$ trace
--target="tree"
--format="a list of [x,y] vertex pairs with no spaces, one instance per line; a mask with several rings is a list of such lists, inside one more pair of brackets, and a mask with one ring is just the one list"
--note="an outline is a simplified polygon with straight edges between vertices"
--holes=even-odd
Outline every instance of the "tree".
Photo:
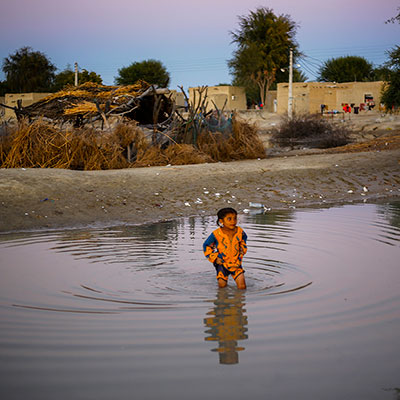
[[390,23],[400,23],[400,7],[398,7],[397,10],[398,11],[397,15],[391,18],[384,22],[387,24]]
[[115,77],[115,82],[119,85],[127,85],[136,83],[139,80],[143,80],[150,84],[156,85],[164,88],[168,86],[170,80],[170,76],[163,64],[159,61],[152,59],[139,62],[133,62],[130,66],[122,68],[118,70],[119,76]]
[[[54,84],[52,90],[57,91],[62,90],[65,86],[69,85],[73,85],[75,81],[75,72],[71,68],[67,66],[65,70],[55,75]],[[102,80],[101,76],[96,73],[92,71],[90,72],[84,69],[78,73],[78,83],[81,84],[88,82],[92,82],[102,84]]]
[[267,92],[275,80],[277,71],[281,68],[287,68],[289,64],[289,50],[291,47],[296,55],[297,51],[297,44],[294,39],[296,32],[297,25],[292,21],[288,15],[284,15],[276,16],[271,9],[262,7],[251,13],[247,16],[239,16],[239,29],[234,32],[230,32],[233,38],[232,42],[238,46],[228,64],[234,78],[234,82],[239,82],[246,87],[250,87],[256,85],[258,87],[260,100],[264,103]]
[[4,96],[8,91],[6,83],[6,81],[0,81],[0,96]]
[[2,69],[6,76],[6,82],[7,88],[11,93],[32,92],[45,92],[50,90],[54,79],[54,73],[56,68],[49,60],[46,55],[38,51],[34,51],[29,47],[24,47],[4,59]]
[[389,74],[387,82],[383,90],[381,100],[382,102],[388,110],[397,109],[400,107],[400,46],[396,46],[395,48],[388,52],[389,60],[386,65],[389,69]]
[[373,66],[365,58],[357,56],[347,56],[343,57],[333,58],[326,61],[320,69],[318,80],[322,82],[339,82],[337,83],[356,81],[370,81],[374,80],[373,71]]
[[[246,96],[248,105],[261,103],[260,91],[258,86],[255,82],[244,79],[237,78],[231,83],[235,86],[241,86],[245,88]],[[288,82],[289,76],[288,67],[282,71],[280,69],[276,71],[276,77],[274,81],[269,88],[269,90],[276,90],[278,83]],[[299,69],[293,68],[293,82],[304,82],[307,80],[307,76],[303,74]]]

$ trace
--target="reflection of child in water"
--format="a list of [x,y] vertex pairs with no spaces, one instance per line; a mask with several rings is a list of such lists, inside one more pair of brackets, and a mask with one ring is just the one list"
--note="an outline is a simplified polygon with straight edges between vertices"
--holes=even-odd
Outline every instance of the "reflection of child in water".
[[246,284],[244,276],[244,271],[242,267],[242,259],[247,250],[247,236],[243,229],[237,226],[237,212],[232,208],[225,208],[218,211],[217,216],[217,223],[219,226],[207,239],[203,245],[204,254],[215,266],[217,273],[218,286],[222,288],[226,286],[229,276],[232,275],[239,289],[246,289]]
[[214,303],[215,306],[207,313],[207,317],[204,320],[205,326],[210,329],[205,332],[210,335],[205,338],[206,341],[218,341],[220,347],[211,350],[219,353],[219,360],[221,364],[236,364],[240,361],[238,352],[244,350],[244,347],[238,346],[238,341],[247,339],[247,318],[244,307],[244,293],[238,291],[230,292],[225,289],[218,291],[217,297]]

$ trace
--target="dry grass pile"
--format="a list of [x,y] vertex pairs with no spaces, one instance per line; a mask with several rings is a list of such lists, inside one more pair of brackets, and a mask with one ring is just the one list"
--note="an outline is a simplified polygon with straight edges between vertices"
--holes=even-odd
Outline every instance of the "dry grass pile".
[[168,165],[180,165],[244,159],[265,158],[265,151],[262,143],[258,137],[254,126],[233,120],[233,132],[228,134],[224,133],[204,131],[199,136],[197,149],[194,145],[176,143],[165,146],[151,145],[145,137],[142,130],[134,124],[120,124],[111,132],[97,131],[93,129],[72,129],[64,131],[47,122],[39,120],[29,124],[23,119],[16,128],[1,136],[0,147],[0,166],[4,168],[60,168],[84,170],[116,169],[123,168]]
[[7,136],[3,138],[0,150],[1,168],[63,168],[88,170],[125,168],[131,166],[126,157],[127,145],[133,143],[138,152],[148,145],[141,130],[132,125],[120,125],[111,133],[98,132],[91,129],[86,129],[61,132],[52,125],[42,121],[36,121],[30,124],[24,121]]
[[232,126],[233,132],[227,136],[226,134],[218,132],[213,133],[209,131],[203,131],[198,138],[198,147],[200,151],[208,155],[215,161],[228,161],[246,159],[265,158],[265,149],[257,133],[255,126],[238,120],[234,118]]
[[332,149],[329,149],[325,152],[330,153],[336,153],[343,152],[350,153],[357,152],[378,151],[400,149],[400,133],[393,133],[395,134],[387,135],[383,136],[359,143],[350,144],[340,147]]
[[346,127],[334,124],[324,119],[318,114],[304,114],[302,115],[295,115],[291,118],[285,117],[279,127],[272,132],[272,142],[279,146],[287,146],[293,148],[300,146],[305,146],[313,148],[328,148],[346,145],[349,141],[349,132]]
[[197,164],[209,162],[213,162],[212,158],[198,150],[194,146],[187,144],[173,144],[164,149],[159,146],[152,146],[138,153],[137,161],[132,165],[135,167],[159,166],[168,165],[178,165]]

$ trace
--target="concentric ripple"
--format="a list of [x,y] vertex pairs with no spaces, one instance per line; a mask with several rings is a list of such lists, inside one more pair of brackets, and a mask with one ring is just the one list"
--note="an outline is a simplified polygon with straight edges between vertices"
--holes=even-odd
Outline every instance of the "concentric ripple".
[[[5,256],[5,273],[11,280],[5,287],[20,287],[7,299],[13,306],[54,311],[101,313],[172,308],[186,306],[191,307],[204,306],[204,301],[213,296],[216,284],[214,267],[203,257],[202,244],[208,234],[214,229],[214,218],[188,219],[150,225],[97,230],[78,230],[20,235],[3,237],[2,252]],[[279,229],[272,227],[267,231],[263,225],[243,220],[244,226],[251,239],[249,243],[251,250],[246,260],[248,287],[247,293],[254,296],[264,293],[271,294],[285,293],[298,290],[312,283],[307,273],[296,266],[281,260],[267,258],[268,248],[279,249],[292,228],[283,223]],[[15,279],[16,270],[21,270],[21,277],[25,268],[36,270],[34,276],[28,281]],[[28,258],[21,257],[23,253],[29,254]],[[25,294],[17,298],[14,293]]]
[[[39,310],[85,313],[112,313],[136,310],[168,309],[180,307],[204,307],[204,301],[212,297],[216,287],[213,267],[202,255],[202,242],[215,227],[213,218],[193,218],[143,226],[121,227],[110,229],[76,230],[42,233],[3,235],[1,244],[2,264],[2,304]],[[244,265],[248,287],[246,294],[248,301],[259,301],[267,296],[286,295],[308,288],[318,279],[324,282],[324,290],[314,290],[309,302],[328,302],[342,292],[358,293],[357,282],[348,279],[350,268],[352,274],[366,268],[372,273],[366,260],[362,266],[354,257],[360,257],[371,248],[373,252],[399,247],[398,209],[393,206],[382,207],[365,205],[323,210],[260,214],[241,216],[239,222],[249,236],[249,249]],[[326,283],[332,278],[332,284]]]

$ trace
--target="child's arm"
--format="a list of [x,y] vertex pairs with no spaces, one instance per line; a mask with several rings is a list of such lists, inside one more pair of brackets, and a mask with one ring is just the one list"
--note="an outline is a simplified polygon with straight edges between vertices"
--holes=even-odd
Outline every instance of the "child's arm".
[[247,235],[243,230],[242,235],[242,239],[239,243],[239,258],[241,262],[243,258],[243,257],[247,252]]
[[219,254],[216,250],[216,247],[217,241],[213,233],[206,239],[206,240],[203,245],[203,248],[204,254],[208,260],[212,263],[214,263],[217,259]]

